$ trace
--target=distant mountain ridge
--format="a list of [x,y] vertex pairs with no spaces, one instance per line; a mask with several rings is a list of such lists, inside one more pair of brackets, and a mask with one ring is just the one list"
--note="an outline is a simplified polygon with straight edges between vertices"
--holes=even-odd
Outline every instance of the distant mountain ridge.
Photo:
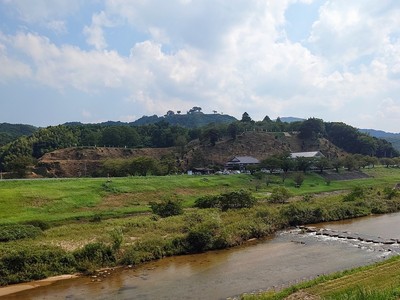
[[22,136],[28,136],[30,135],[39,129],[39,128],[32,126],[33,125],[20,124],[0,123],[0,146],[5,145],[10,142]]
[[[159,116],[155,115],[149,116],[143,116],[135,121],[131,122],[109,121],[100,123],[95,125],[112,126],[138,126],[152,124],[164,121],[172,125],[176,125],[188,128],[195,128],[204,126],[213,123],[217,124],[232,123],[238,120],[233,116],[215,113],[216,114],[207,114],[200,112],[196,112],[184,114],[176,114],[171,112],[164,116]],[[83,125],[82,123],[78,122],[69,122],[62,125],[72,126]]]
[[388,132],[380,130],[370,129],[360,129],[361,132],[366,133],[372,136],[380,138],[393,137],[399,137],[400,139],[400,133],[396,133]]
[[369,129],[359,129],[360,132],[368,134],[373,137],[374,137],[387,140],[389,142],[393,145],[394,148],[400,151],[400,133],[394,133],[386,132],[381,130]]
[[306,120],[307,119],[296,117],[280,117],[280,120],[283,122],[289,123],[296,122],[301,122]]

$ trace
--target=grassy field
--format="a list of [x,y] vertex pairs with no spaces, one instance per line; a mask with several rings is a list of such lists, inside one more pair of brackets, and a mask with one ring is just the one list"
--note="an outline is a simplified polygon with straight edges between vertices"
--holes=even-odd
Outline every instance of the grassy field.
[[[317,174],[309,173],[300,188],[296,188],[292,179],[288,178],[283,185],[280,175],[271,176],[261,179],[248,175],[137,177],[107,179],[103,178],[0,181],[0,285],[32,280],[58,274],[80,271],[84,272],[109,265],[124,264],[135,264],[167,256],[229,247],[241,244],[251,238],[263,237],[291,224],[296,224],[335,220],[365,215],[375,212],[383,213],[400,210],[400,196],[391,200],[385,199],[384,188],[393,186],[400,181],[400,169],[375,168],[366,170],[370,178],[347,181],[333,181],[328,184]],[[216,209],[202,209],[194,208],[195,199],[205,195],[217,195],[242,189],[247,190],[259,201],[254,207],[224,211]],[[182,215],[162,218],[151,213],[150,202],[160,202],[165,200],[180,201],[185,209]],[[283,204],[268,203],[269,194],[278,186],[285,186],[295,197]],[[365,188],[365,198],[347,202],[343,198],[344,193],[328,193],[335,191],[350,191],[356,186]],[[320,195],[306,199],[305,195],[320,193]]]
[[243,295],[242,300],[275,300],[284,299],[292,295],[292,299],[297,299],[301,299],[300,296],[296,298],[295,295],[306,295],[310,300],[315,299],[344,300],[342,299],[361,300],[395,300],[400,299],[400,256],[396,256],[383,262],[368,266],[320,277],[316,279],[296,285],[278,292],[269,292],[257,295]]
[[83,179],[37,180],[11,181],[7,180],[0,181],[0,223],[12,223],[32,220],[59,221],[86,218],[101,214],[110,217],[115,217],[148,211],[150,211],[148,203],[152,201],[159,201],[171,199],[181,201],[186,208],[193,205],[195,199],[201,195],[239,189],[248,187],[250,178],[246,175],[237,176],[211,176],[207,177],[185,176],[147,177],[112,178],[112,180],[87,178]]
[[[106,218],[118,217],[150,211],[148,203],[152,201],[175,200],[181,201],[184,207],[192,207],[195,199],[203,195],[222,193],[242,189],[251,190],[257,199],[265,199],[270,191],[276,186],[283,185],[280,176],[268,176],[271,183],[267,186],[266,179],[258,180],[249,175],[211,176],[184,176],[112,178],[111,180],[86,178],[80,179],[0,181],[0,224],[17,223],[32,220],[40,220],[52,222],[86,219],[100,216]],[[301,188],[295,188],[292,179],[288,178],[284,185],[294,195],[301,195],[344,190],[349,190],[356,186],[366,187],[373,186],[377,187],[394,185],[400,181],[400,169],[376,168],[364,170],[371,178],[346,181],[333,181],[328,185],[322,177],[312,172],[306,176]]]

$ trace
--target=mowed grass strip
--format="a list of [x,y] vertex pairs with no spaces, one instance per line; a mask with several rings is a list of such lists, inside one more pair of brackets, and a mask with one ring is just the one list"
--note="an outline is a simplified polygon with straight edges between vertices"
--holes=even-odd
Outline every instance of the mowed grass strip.
[[395,256],[387,260],[367,266],[357,268],[328,275],[324,275],[316,278],[310,281],[306,281],[279,291],[274,291],[262,292],[258,294],[246,294],[242,295],[241,299],[246,300],[263,300],[304,299],[341,300],[345,299],[352,300],[383,300],[400,299],[400,256]]
[[332,297],[337,297],[341,295],[345,296],[350,291],[355,291],[360,290],[370,292],[385,292],[398,289],[400,288],[400,256],[398,256],[382,263],[362,268],[342,277],[324,282],[304,290],[312,295],[317,295],[325,299],[328,299]]

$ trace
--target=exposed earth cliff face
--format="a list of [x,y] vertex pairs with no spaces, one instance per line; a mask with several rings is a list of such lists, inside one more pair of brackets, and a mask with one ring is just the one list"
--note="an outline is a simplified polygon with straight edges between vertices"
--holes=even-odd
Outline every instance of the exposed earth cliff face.
[[70,177],[93,176],[106,159],[131,158],[145,156],[157,159],[167,155],[173,155],[180,163],[180,168],[184,171],[191,167],[206,167],[212,165],[222,166],[234,156],[252,156],[260,160],[264,159],[271,155],[285,152],[315,151],[319,150],[328,157],[340,157],[345,153],[333,145],[328,141],[324,139],[320,139],[312,142],[299,139],[296,134],[282,133],[256,132],[245,132],[234,139],[224,139],[219,141],[213,146],[206,142],[202,143],[198,140],[190,142],[186,147],[183,152],[177,148],[148,148],[138,149],[91,147],[92,148],[71,148],[61,149],[44,155],[40,160],[36,172],[44,176],[57,177]]
[[156,148],[134,149],[118,148],[90,147],[86,148],[69,148],[57,150],[46,154],[41,158],[40,158],[37,170],[41,175],[53,177],[72,177],[93,176],[105,160],[110,159],[115,159],[119,158],[124,159],[145,156],[158,159],[165,155],[172,154],[175,148]]

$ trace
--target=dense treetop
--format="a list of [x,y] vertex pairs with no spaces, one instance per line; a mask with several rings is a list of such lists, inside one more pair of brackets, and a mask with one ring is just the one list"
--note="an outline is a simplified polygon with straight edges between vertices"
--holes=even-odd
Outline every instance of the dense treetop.
[[[210,116],[220,118],[224,115],[215,114],[211,115],[202,114],[200,107],[195,107],[190,111],[183,115],[169,111],[166,116],[160,119],[156,116],[151,117],[155,123],[139,125],[117,122],[117,123],[89,124],[72,123],[44,128],[36,130],[27,128],[27,136],[22,136],[5,145],[0,148],[0,167],[2,171],[14,171],[24,166],[35,163],[35,161],[46,153],[63,148],[77,146],[96,146],[138,148],[148,147],[153,148],[176,147],[183,151],[188,142],[198,139],[203,143],[214,145],[222,138],[236,139],[236,136],[246,131],[293,132],[298,132],[300,137],[305,140],[315,140],[321,137],[326,138],[338,147],[349,153],[380,157],[391,157],[398,156],[399,152],[387,141],[373,137],[365,133],[361,133],[358,129],[340,122],[325,122],[321,119],[311,118],[307,120],[288,123],[280,120],[273,121],[267,116],[261,121],[253,121],[247,113],[243,113],[242,120],[238,121],[232,117],[230,122],[209,122],[203,126],[194,126],[199,118]],[[183,124],[177,125],[169,120],[183,120]]]
[[35,127],[30,125],[18,124],[0,123],[0,146],[7,144],[21,136],[28,136],[32,134],[39,129]]

